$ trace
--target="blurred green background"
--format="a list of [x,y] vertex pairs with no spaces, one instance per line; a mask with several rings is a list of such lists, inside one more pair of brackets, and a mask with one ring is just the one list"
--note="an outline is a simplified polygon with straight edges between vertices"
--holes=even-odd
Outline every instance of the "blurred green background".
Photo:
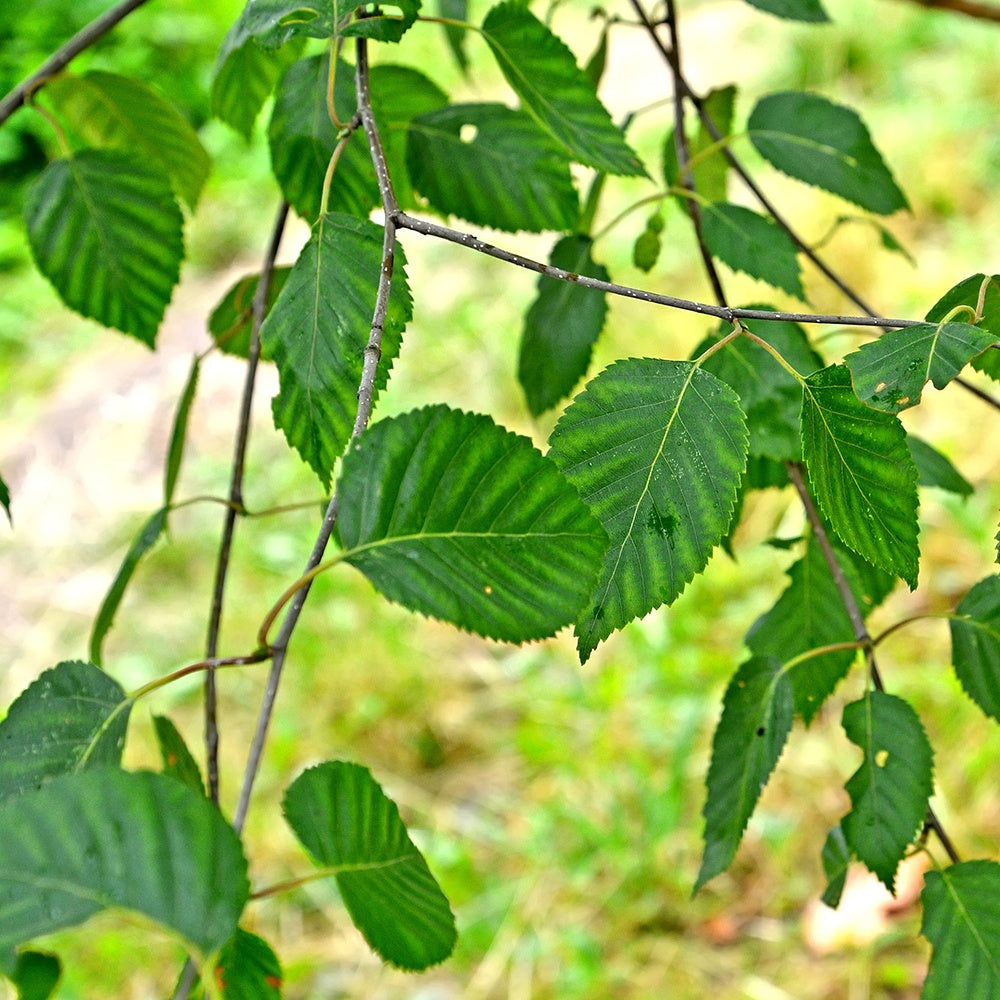
[[[284,962],[289,998],[729,998],[916,998],[926,958],[916,910],[903,913],[877,938],[820,954],[806,945],[807,906],[822,890],[821,841],[848,807],[842,785],[858,763],[839,726],[840,708],[861,690],[853,674],[808,731],[797,726],[732,869],[691,899],[700,853],[702,787],[722,689],[742,658],[742,634],[782,591],[792,555],[761,543],[802,528],[794,498],[770,492],[749,501],[731,559],[720,553],[678,601],[615,635],[581,669],[569,634],[518,649],[482,641],[389,605],[347,566],[317,580],[294,641],[246,836],[255,889],[296,876],[310,867],[279,816],[280,793],[303,766],[337,756],[367,764],[393,797],[457,910],[461,941],[448,964],[419,977],[382,968],[350,925],[330,883],[316,883],[249,908],[248,926],[268,939]],[[174,408],[193,353],[209,346],[204,320],[231,281],[258,267],[279,196],[268,169],[264,113],[250,146],[209,117],[207,90],[219,42],[242,5],[234,0],[153,0],[73,66],[130,73],[170,95],[192,117],[216,166],[187,234],[188,258],[156,352],[67,312],[30,265],[19,215],[25,186],[55,150],[45,121],[24,109],[0,130],[0,471],[11,488],[14,528],[0,521],[0,704],[7,704],[38,673],[62,659],[85,658],[92,617],[134,533],[160,502],[163,461]],[[841,226],[823,248],[824,257],[885,315],[919,316],[951,285],[975,271],[1000,271],[1000,28],[893,0],[827,0],[832,26],[800,27],[729,0],[680,4],[684,66],[696,90],[736,82],[738,118],[767,90],[812,88],[859,109],[914,207],[887,224],[915,261],[883,250],[878,231],[863,222]],[[531,422],[514,378],[521,315],[535,292],[535,276],[405,233],[416,314],[377,416],[436,401],[484,412],[543,443],[556,414]],[[870,624],[873,633],[904,615],[947,610],[990,568],[1000,495],[991,409],[953,386],[904,415],[906,423],[946,452],[978,489],[967,502],[925,490],[921,589],[896,593]],[[1000,824],[997,732],[962,695],[948,668],[947,625],[931,620],[901,631],[879,651],[889,689],[913,699],[937,748],[937,809],[965,855],[995,857]],[[201,657],[222,507],[207,502],[174,513],[169,536],[140,567],[106,644],[106,666],[128,689]],[[319,521],[320,488],[270,425],[273,372],[264,371],[258,393],[246,492],[250,510],[307,500],[308,509],[240,522],[220,653],[249,652],[261,617],[303,566]],[[44,942],[67,962],[60,998],[168,996],[181,959],[175,945],[128,914],[109,914]],[[242,370],[236,359],[209,357],[193,413],[180,496],[224,495]],[[629,136],[653,165],[669,124],[668,79],[642,32],[623,26],[613,32],[603,95],[614,116],[645,107]],[[103,0],[8,1],[0,15],[0,91],[6,92],[64,39],[107,7]],[[594,252],[617,280],[698,299],[711,297],[683,218],[669,208],[661,261],[648,277],[631,266],[631,248],[647,210],[606,232]],[[622,355],[686,356],[707,331],[701,318],[615,300],[591,371]],[[437,26],[416,26],[401,49],[378,57],[418,65],[457,99],[511,99],[473,36],[469,52],[481,72],[466,81],[446,59]],[[266,669],[264,665],[221,675],[223,800],[232,809]],[[150,715],[167,712],[200,747],[200,687],[188,680],[156,694],[133,713],[128,765],[157,766]],[[808,241],[819,240],[846,205],[765,170],[764,186]],[[585,3],[563,3],[554,25],[586,60],[597,36]],[[633,181],[611,186],[597,228],[651,190]],[[726,274],[731,301],[791,304],[745,278]],[[855,311],[810,271],[809,298],[816,311]],[[497,236],[498,243],[544,258],[550,238]],[[826,338],[821,347],[832,358],[856,342],[858,332]],[[282,255],[292,261],[306,228],[294,225]],[[733,148],[750,166],[761,166],[744,140]]]

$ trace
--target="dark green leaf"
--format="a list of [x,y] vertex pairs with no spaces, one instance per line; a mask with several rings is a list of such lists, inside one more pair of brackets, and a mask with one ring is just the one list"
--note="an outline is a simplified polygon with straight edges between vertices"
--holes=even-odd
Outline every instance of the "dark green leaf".
[[233,939],[228,942],[222,950],[215,971],[215,981],[221,987],[221,1000],[281,1000],[283,975],[280,963],[273,949],[260,937],[239,927]]
[[841,823],[846,841],[855,855],[894,893],[896,869],[924,820],[933,786],[933,752],[919,719],[911,706],[900,698],[875,690],[844,708],[842,724],[848,739],[862,749],[864,761],[845,786],[853,807]]
[[527,439],[503,430],[486,417],[436,406],[374,424],[346,453],[339,487],[340,507],[337,529],[349,561],[362,571],[383,594],[407,607],[492,638],[515,642],[547,637],[574,620],[594,584],[607,539],[600,526],[553,463],[538,453]]
[[18,953],[15,967],[10,977],[17,990],[18,1000],[47,1000],[55,993],[63,969],[56,955],[29,950],[25,950]]
[[746,0],[750,5],[784,19],[813,23],[822,23],[830,20],[819,0]]
[[385,794],[366,767],[333,760],[308,769],[288,788],[283,805],[286,819],[305,848],[318,863],[333,869],[344,904],[369,945],[384,959],[401,968],[417,971],[441,962],[452,952],[456,938],[454,918],[447,900],[406,830],[395,804]]
[[981,353],[996,339],[990,332],[965,323],[949,322],[940,324],[921,324],[889,331],[844,358],[851,371],[855,392],[863,402],[879,410],[895,413],[919,403],[924,384],[929,380],[940,390],[959,374],[971,358]]
[[794,718],[793,696],[790,684],[778,660],[768,657],[754,657],[743,664],[732,678],[724,697],[722,714],[714,735],[711,760],[707,778],[707,797],[703,812],[705,819],[705,847],[695,891],[730,865],[760,795],[782,752]]
[[584,68],[584,72],[587,78],[596,90],[600,83],[606,69],[608,48],[608,23],[605,21],[596,47]]
[[114,617],[129,582],[140,559],[155,544],[166,528],[167,508],[160,508],[145,523],[130,547],[96,617],[90,640],[90,658],[95,664],[101,665],[103,641],[113,622]]
[[925,487],[937,487],[964,497],[970,496],[974,491],[972,484],[965,479],[946,456],[922,439],[912,434],[907,434],[906,441],[912,459],[918,471],[918,485]]
[[[764,348],[745,337],[739,337],[705,360],[703,367],[731,386],[738,394],[750,428],[750,454],[797,462],[801,457],[800,409],[802,393],[801,384]],[[822,360],[812,347],[802,326],[789,322],[743,321],[746,328],[776,349],[786,362],[804,376],[823,366]],[[724,323],[719,332],[699,345],[694,353],[698,355],[729,333],[732,327]],[[765,305],[753,308],[772,308]]]
[[131,705],[120,686],[96,666],[78,661],[66,661],[46,671],[19,695],[0,724],[0,800],[40,786],[54,777],[98,765],[120,764]]
[[748,460],[746,475],[746,484],[748,489],[758,489],[779,488],[789,485],[790,481],[784,462],[760,456],[751,455]]
[[928,975],[921,994],[921,1000],[954,1000],[957,996],[970,1000],[990,1000],[1000,994],[1000,865],[990,861],[969,861],[927,873],[921,899],[923,910],[921,932],[933,946]]
[[[607,310],[606,293],[546,277],[540,276],[536,297],[526,314],[522,333],[517,376],[525,393],[529,409],[536,416],[553,407],[570,393],[589,365],[593,347],[603,328]],[[581,235],[570,235],[560,240],[553,249],[549,264],[575,274],[584,274],[606,281],[611,279],[607,270],[591,258],[592,239]]]
[[908,206],[906,199],[870,138],[868,130],[856,112],[817,95],[801,92],[784,92],[766,95],[758,102],[748,120],[748,134],[757,151],[779,171],[830,192],[878,214],[888,214]]
[[1000,577],[995,575],[983,579],[972,588],[959,604],[950,623],[952,647],[952,662],[963,689],[988,716],[1000,721]]
[[183,219],[166,176],[161,171],[119,151],[89,149],[50,164],[32,184],[25,207],[30,247],[39,269],[50,280],[66,304],[83,315],[134,336],[151,347],[178,278],[183,252]]
[[802,283],[796,248],[787,233],[772,220],[741,206],[727,203],[715,203],[702,206],[701,213],[704,240],[711,254],[736,271],[740,271],[804,300],[805,295]]
[[[1000,275],[987,276],[981,272],[958,283],[943,296],[929,311],[925,317],[929,322],[939,323],[958,306],[968,305],[980,318],[976,325],[991,333],[995,342],[1000,342]],[[1000,381],[1000,349],[986,350],[971,360],[971,366],[996,381]],[[958,318],[964,321],[973,322],[972,316],[959,314]]]
[[163,772],[204,794],[205,788],[199,767],[180,733],[172,721],[166,716],[154,715],[153,719],[156,736],[163,764]]
[[[415,21],[421,6],[421,0],[389,0],[388,4],[383,2],[367,12],[365,16],[351,21],[341,28],[339,35],[344,36],[363,37],[378,41],[389,42],[398,42],[406,31]],[[371,6],[368,0],[335,0],[335,4],[339,4],[341,15],[347,10]]]
[[0,507],[2,507],[7,517],[10,524],[12,525],[12,517],[10,505],[10,495],[8,487],[2,477],[0,477]]
[[130,78],[102,71],[92,71],[81,76],[60,76],[46,85],[45,93],[61,117],[67,120],[88,145],[126,150],[147,164],[156,166],[169,177],[178,195],[193,211],[210,171],[210,159],[194,129],[175,107],[144,84]]
[[[466,51],[467,29],[454,24],[444,24],[445,34],[449,47],[459,67],[464,74],[468,74],[469,62]],[[441,17],[451,21],[468,22],[468,0],[438,0],[438,10]]]
[[251,38],[266,48],[275,49],[293,39],[311,38],[330,39],[336,34],[338,20],[360,5],[352,0],[249,0],[231,32],[234,44]]
[[905,432],[896,416],[874,410],[862,403],[852,391],[850,371],[843,365],[834,365],[809,376],[803,392],[802,415],[803,454],[813,492],[822,512],[845,544],[875,566],[901,576],[913,588],[916,584],[918,561],[916,470],[906,445]]
[[828,883],[821,898],[825,906],[836,909],[842,895],[850,862],[850,852],[841,826],[839,825],[830,831],[824,843],[821,856],[824,872]]
[[[259,282],[259,275],[247,275],[234,284],[215,308],[208,320],[209,331],[218,348],[224,353],[243,358],[248,358],[253,322],[253,304]],[[265,313],[269,312],[280,294],[291,271],[291,267],[275,267],[271,274]]]
[[659,257],[661,248],[661,233],[663,226],[662,217],[657,214],[650,217],[645,228],[636,239],[632,253],[633,264],[640,270],[647,273],[654,267]]
[[[695,162],[690,169],[695,191],[703,198],[713,202],[724,202],[727,195],[729,164],[719,149]],[[711,119],[719,134],[724,138],[731,134],[736,88],[732,85],[710,91],[703,100],[703,109]],[[675,130],[671,129],[667,135],[663,149],[663,173],[668,187],[682,186],[677,155]],[[698,126],[693,135],[689,132],[688,145],[689,161],[693,160],[717,142],[714,136],[707,130],[699,114]]]
[[233,934],[249,893],[245,861],[236,832],[209,801],[173,778],[151,773],[131,773],[105,767],[56,778],[39,789],[0,801],[0,942],[6,948],[81,922],[109,906],[135,910],[180,935],[192,950],[207,956],[223,946]]
[[[345,448],[353,429],[365,347],[368,343],[382,260],[383,230],[373,222],[330,212],[314,226],[312,236],[297,260],[283,290],[261,330],[263,354],[277,362],[281,389],[272,402],[275,423],[328,488],[334,464]],[[388,369],[399,350],[403,328],[410,317],[412,305],[406,279],[402,249],[397,245],[379,367],[374,389],[376,396],[388,379]]]
[[579,215],[578,197],[570,175],[569,164],[558,145],[527,114],[496,104],[456,104],[419,116],[410,123],[407,148],[407,169],[413,185],[436,209],[475,224],[508,231],[566,230],[573,227]]
[[188,424],[191,407],[195,398],[200,370],[200,358],[195,354],[184,389],[179,400],[172,428],[165,471],[164,490],[164,507],[168,508],[172,502],[181,465],[186,441]]
[[505,77],[528,111],[568,150],[577,162],[614,175],[645,176],[646,171],[599,100],[594,86],[577,64],[570,49],[523,5],[515,0],[509,0],[492,7],[483,23],[482,33]]
[[602,640],[635,618],[674,600],[704,566],[729,527],[747,454],[747,427],[735,393],[718,379],[689,362],[631,358],[614,364],[591,381],[565,412],[550,437],[551,455],[604,525],[611,540],[596,590],[576,623],[580,659],[585,660]]

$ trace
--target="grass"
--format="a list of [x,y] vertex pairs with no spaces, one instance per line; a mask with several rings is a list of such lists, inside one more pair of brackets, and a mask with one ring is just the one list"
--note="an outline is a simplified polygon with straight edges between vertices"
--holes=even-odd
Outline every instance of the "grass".
[[[277,813],[281,792],[300,769],[322,758],[347,757],[367,764],[395,799],[457,910],[462,935],[453,960],[419,978],[384,968],[368,953],[325,882],[252,906],[247,919],[283,957],[289,998],[635,998],[803,1000],[916,997],[927,954],[912,913],[869,947],[816,958],[804,949],[800,928],[803,905],[823,888],[818,848],[847,806],[842,786],[857,761],[839,726],[840,708],[861,690],[853,675],[808,730],[797,727],[731,870],[690,898],[699,862],[703,783],[720,694],[741,657],[742,635],[782,590],[789,555],[760,544],[772,535],[793,536],[802,526],[790,496],[762,495],[749,504],[733,561],[721,553],[675,604],[633,624],[579,667],[570,635],[516,649],[480,641],[386,603],[348,566],[318,579],[295,640],[247,830],[254,885],[274,884],[309,865]],[[7,406],[0,416],[0,467],[13,486],[16,531],[6,537],[0,589],[9,596],[7,698],[56,660],[84,655],[92,614],[134,531],[159,501],[159,459],[199,322],[229,281],[211,276],[261,247],[269,221],[256,207],[274,200],[259,139],[237,169],[217,174],[191,227],[191,261],[158,356],[58,310],[41,279],[17,270],[3,284],[0,383]],[[870,4],[830,3],[836,28],[799,29],[730,3],[680,11],[694,82],[701,90],[740,75],[745,113],[755,88],[818,87],[860,107],[913,202],[914,214],[890,221],[919,264],[878,251],[878,235],[862,225],[838,229],[826,255],[887,312],[920,314],[940,290],[998,259],[1000,208],[986,196],[1000,173],[1000,151],[985,125],[996,120],[986,76],[997,40],[990,28],[897,4],[877,8],[886,30],[872,33]],[[542,442],[554,418],[528,420],[514,376],[520,314],[534,293],[536,277],[406,234],[417,311],[380,414],[441,400],[485,412]],[[960,692],[948,669],[947,625],[933,620],[898,632],[879,653],[890,687],[914,701],[938,750],[936,808],[969,855],[991,855],[1000,827],[992,786],[1000,736]],[[928,493],[921,591],[894,594],[872,631],[909,614],[943,610],[988,571],[999,496],[990,437],[968,432],[984,419],[981,404],[952,390],[933,394],[907,421],[949,452],[979,491],[965,503]],[[200,657],[220,511],[208,504],[174,514],[170,539],[142,564],[107,643],[107,665],[128,688]],[[248,650],[262,614],[300,569],[316,528],[320,491],[268,424],[266,374],[255,421],[248,502],[253,510],[290,499],[315,500],[315,508],[241,522],[221,646],[226,653]],[[65,958],[64,999],[165,996],[180,964],[176,945],[127,914],[107,914],[45,942]],[[187,496],[224,490],[239,363],[214,356],[206,362],[181,489]],[[683,358],[706,331],[702,320],[615,301],[593,370],[616,357],[660,353]],[[599,241],[599,256],[620,280],[707,296],[678,213],[668,214],[664,259],[649,280],[628,263],[640,214]],[[266,666],[222,676],[223,799],[232,808]],[[133,714],[127,764],[157,766],[150,714],[168,713],[197,747],[201,713],[198,683],[186,681],[159,692]],[[765,172],[767,184],[808,234],[821,235],[844,206]],[[225,131],[209,125],[205,139],[225,163],[239,146]],[[662,126],[643,116],[633,138],[646,151],[662,142]],[[771,292],[727,275],[734,299],[757,302]],[[814,280],[809,292],[816,309],[844,307],[842,301]],[[548,242],[534,238],[518,245],[543,258]],[[716,60],[722,16],[728,59]],[[963,113],[943,118],[944,98]],[[476,83],[478,99],[496,82]]]

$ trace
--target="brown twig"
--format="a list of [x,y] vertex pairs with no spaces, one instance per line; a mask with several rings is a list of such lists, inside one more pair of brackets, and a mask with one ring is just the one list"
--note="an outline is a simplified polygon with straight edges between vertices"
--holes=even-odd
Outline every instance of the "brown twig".
[[974,18],[1000,23],[1000,5],[977,2],[973,0],[911,0],[921,6],[935,10],[939,10],[962,14]]

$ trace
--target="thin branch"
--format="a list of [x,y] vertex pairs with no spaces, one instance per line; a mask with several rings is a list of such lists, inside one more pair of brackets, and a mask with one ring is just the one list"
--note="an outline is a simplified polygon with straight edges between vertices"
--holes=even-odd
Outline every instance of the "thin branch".
[[0,126],[25,103],[27,96],[66,66],[76,56],[91,46],[137,8],[143,5],[148,0],[124,0],[119,4],[84,27],[58,50],[34,73],[17,86],[0,101]]
[[475,251],[546,276],[624,297],[719,318],[734,324],[737,319],[756,319],[770,321],[786,321],[810,324],[896,328],[917,325],[922,321],[868,316],[832,315],[776,311],[720,306],[662,294],[631,286],[622,285],[567,271],[492,245],[469,233],[465,233],[439,224],[413,217],[398,210],[392,218],[397,227],[453,242]]
[[975,18],[1000,23],[1000,7],[995,4],[976,2],[976,0],[911,0],[919,5],[935,10],[940,10],[958,13]]
[[[356,49],[356,77],[357,107],[368,142],[381,194],[385,215],[383,257],[369,337],[364,353],[363,369],[358,390],[358,408],[351,440],[364,430],[370,420],[377,367],[381,356],[381,342],[390,294],[396,236],[398,208],[387,166],[383,148],[371,107],[367,46],[365,38],[358,38]],[[234,828],[240,833],[244,825],[280,683],[288,644],[296,626],[311,585],[311,581],[300,589],[292,599],[271,649],[273,657],[233,821]],[[335,493],[329,504],[303,575],[308,574],[321,563],[338,514],[339,500]]]

